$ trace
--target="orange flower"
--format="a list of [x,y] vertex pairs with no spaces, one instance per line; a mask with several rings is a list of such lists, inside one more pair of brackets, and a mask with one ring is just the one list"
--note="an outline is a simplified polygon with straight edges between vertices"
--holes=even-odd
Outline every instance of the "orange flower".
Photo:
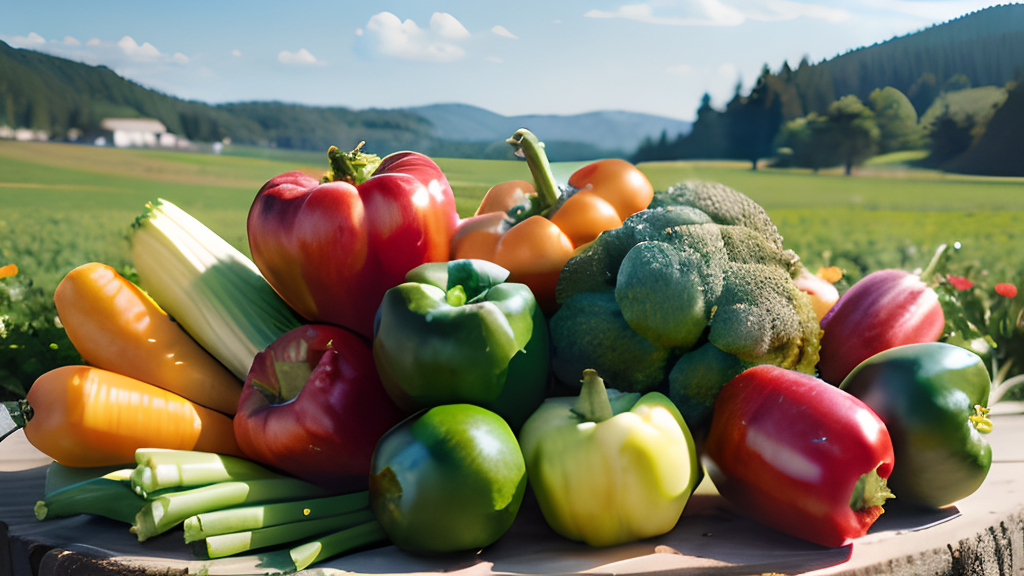
[[0,267],[0,279],[7,277],[16,275],[18,272],[18,267],[14,264],[8,264]]
[[820,268],[816,273],[816,276],[833,284],[839,281],[843,275],[843,271],[838,267],[834,266]]

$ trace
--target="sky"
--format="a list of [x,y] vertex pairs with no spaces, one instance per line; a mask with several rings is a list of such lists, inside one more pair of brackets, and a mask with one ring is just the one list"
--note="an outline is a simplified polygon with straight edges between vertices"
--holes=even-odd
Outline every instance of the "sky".
[[692,121],[705,92],[716,107],[723,107],[740,84],[748,91],[764,65],[777,72],[787,60],[794,69],[804,57],[812,63],[925,28],[1001,2],[981,0],[654,0],[638,3],[620,0],[520,0],[508,3],[479,0],[266,1],[177,0],[173,2],[101,0],[0,0],[0,38],[9,44],[109,68],[124,77],[165,94],[212,104],[247,101],[275,101],[356,109],[408,107],[440,103],[466,103],[508,116],[528,114],[572,114],[619,109]]

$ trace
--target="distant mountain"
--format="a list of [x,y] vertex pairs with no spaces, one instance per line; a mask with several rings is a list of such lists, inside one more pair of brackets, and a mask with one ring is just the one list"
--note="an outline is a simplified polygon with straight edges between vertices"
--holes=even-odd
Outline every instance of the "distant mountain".
[[71,129],[87,138],[102,133],[101,121],[108,117],[145,117],[159,120],[173,133],[193,141],[210,142],[230,138],[234,143],[294,149],[324,150],[333,144],[343,148],[365,140],[367,151],[383,154],[402,149],[414,149],[437,156],[508,158],[510,149],[504,142],[519,127],[531,128],[547,145],[551,160],[582,160],[605,156],[629,156],[644,138],[657,138],[663,130],[672,135],[689,130],[688,122],[629,112],[599,112],[570,116],[530,116],[506,117],[472,106],[452,104],[388,110],[382,109],[355,110],[343,107],[317,107],[277,102],[247,102],[217,105],[188,101],[154,91],[122,78],[106,67],[88,65],[25,49],[15,49],[0,40],[0,125],[46,132],[54,139],[64,139]]
[[635,150],[646,138],[657,139],[663,131],[671,138],[688,133],[691,127],[690,122],[653,115],[621,111],[605,111],[571,115],[531,115],[505,116],[480,108],[463,104],[436,104],[406,109],[428,119],[433,125],[435,135],[444,140],[485,142],[508,138],[516,130],[524,127],[532,130],[543,141],[564,141],[586,143],[601,149],[627,151]]

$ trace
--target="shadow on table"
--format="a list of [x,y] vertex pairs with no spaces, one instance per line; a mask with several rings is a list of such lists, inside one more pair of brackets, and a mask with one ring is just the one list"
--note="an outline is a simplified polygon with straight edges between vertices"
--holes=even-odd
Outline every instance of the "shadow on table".
[[788,536],[736,514],[719,495],[698,494],[692,496],[681,520],[671,532],[659,537],[608,548],[596,548],[566,540],[548,527],[534,501],[525,501],[516,523],[506,536],[482,554],[482,559],[493,563],[493,570],[500,573],[543,574],[646,572],[671,571],[674,575],[692,572],[704,574],[800,573],[840,564],[850,559],[851,547],[827,548]]

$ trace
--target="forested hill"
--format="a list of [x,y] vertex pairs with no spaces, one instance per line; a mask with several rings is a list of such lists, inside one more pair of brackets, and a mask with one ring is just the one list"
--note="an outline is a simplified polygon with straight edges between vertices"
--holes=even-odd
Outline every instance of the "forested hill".
[[[405,109],[376,109],[356,110],[343,107],[317,107],[277,102],[249,102],[215,105],[181,99],[154,91],[121,77],[104,66],[92,66],[29,50],[15,49],[0,40],[0,126],[41,130],[60,140],[73,128],[80,130],[87,140],[100,133],[102,119],[112,117],[145,117],[159,120],[173,133],[193,141],[212,142],[230,138],[234,143],[296,149],[325,150],[333,144],[343,148],[366,140],[366,150],[380,154],[402,149],[414,149],[437,156],[508,158],[511,152],[504,140],[525,120],[536,120],[538,125],[530,125],[547,144],[551,160],[580,160],[606,156],[629,156],[642,140],[666,131],[674,135],[687,131],[690,124],[673,119],[627,112],[601,112],[589,114],[541,117],[506,117],[471,106],[451,104]],[[477,134],[468,129],[476,127],[486,129]],[[441,124],[454,118],[461,121]]]
[[790,80],[802,94],[804,112],[824,113],[831,102],[844,95],[853,94],[864,101],[875,88],[891,86],[907,94],[920,115],[943,89],[977,86],[1001,86],[1024,75],[1024,3],[986,8],[912,34],[894,38],[888,41],[848,52],[816,64],[809,64],[804,60],[796,70],[783,69],[779,76],[792,74]]

